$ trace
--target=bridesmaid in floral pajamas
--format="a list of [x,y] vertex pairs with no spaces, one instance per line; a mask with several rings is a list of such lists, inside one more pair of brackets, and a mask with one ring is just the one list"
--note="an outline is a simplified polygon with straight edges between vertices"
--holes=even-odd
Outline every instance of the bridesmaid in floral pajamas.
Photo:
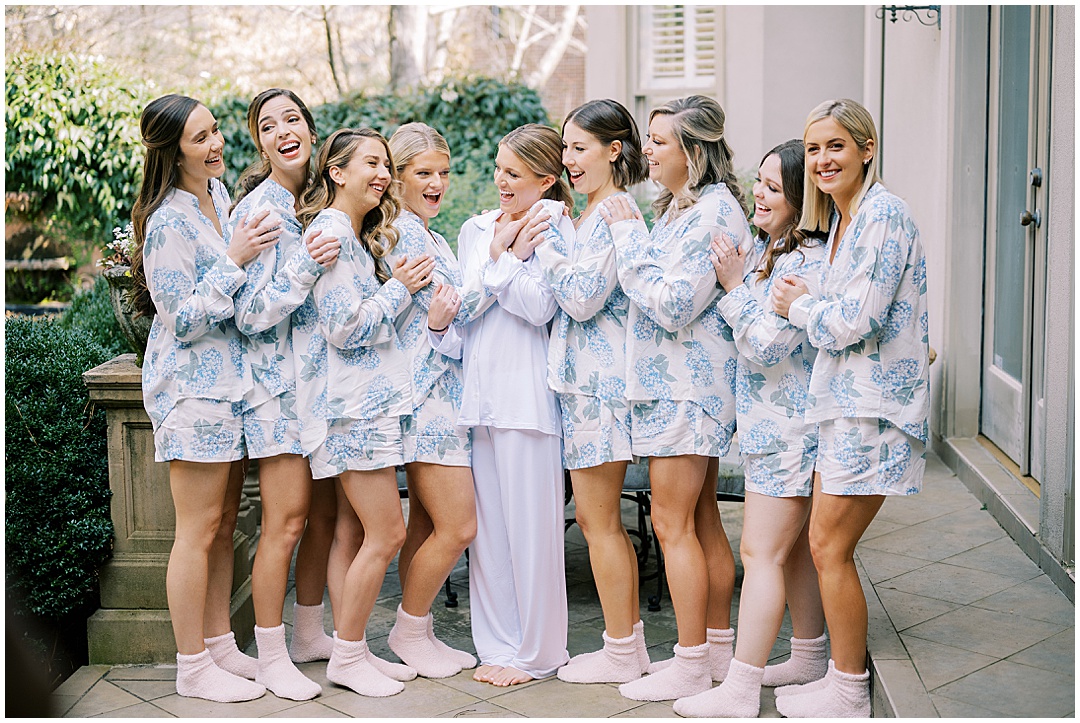
[[[392,224],[400,208],[389,187],[393,179],[389,148],[384,138],[372,129],[343,129],[332,134],[317,155],[314,179],[304,194],[298,216],[309,237],[315,231],[341,239],[338,261],[317,279],[314,292],[318,336],[325,340],[321,358],[305,360],[324,369],[323,375],[301,373],[313,382],[303,395],[300,417],[311,424],[300,440],[311,454],[312,476],[317,479],[339,476],[344,494],[364,529],[364,540],[347,572],[340,595],[332,655],[327,670],[328,680],[368,696],[383,697],[403,691],[403,684],[381,671],[366,647],[365,629],[387,569],[406,536],[394,467],[403,463],[403,426],[412,410],[409,357],[400,350],[393,320],[411,301],[411,295],[430,282],[434,261],[422,257],[396,265],[391,279],[384,259],[398,238]],[[307,351],[321,351],[309,341]]]
[[259,459],[259,481],[262,503],[261,533],[252,573],[252,592],[256,622],[255,633],[259,653],[256,679],[279,697],[305,701],[319,694],[321,686],[303,676],[290,659],[282,617],[290,564],[298,543],[293,629],[293,657],[300,661],[329,658],[332,641],[323,629],[323,592],[326,581],[326,562],[334,527],[334,488],[332,482],[320,482],[320,507],[330,511],[308,517],[314,493],[309,464],[302,454],[296,405],[292,313],[306,300],[324,267],[336,261],[339,244],[332,236],[315,236],[310,252],[301,242],[301,228],[295,212],[299,197],[308,184],[310,159],[316,138],[314,121],[304,102],[290,91],[274,87],[257,95],[248,108],[248,130],[262,158],[241,175],[233,220],[265,210],[283,228],[280,242],[245,265],[247,280],[235,299],[235,316],[251,364],[253,387],[245,397],[244,434],[249,457]]
[[[739,352],[736,389],[736,406],[740,448],[744,461],[746,491],[741,555],[744,571],[735,655],[722,686],[675,702],[674,709],[679,715],[701,717],[758,717],[761,687],[811,682],[824,675],[827,665],[826,642],[816,574],[809,551],[807,533],[817,441],[817,424],[804,422],[808,385],[816,350],[807,342],[806,333],[772,311],[767,304],[771,288],[787,275],[816,280],[826,255],[820,236],[797,230],[803,199],[804,153],[802,141],[791,140],[769,151],[760,165],[754,191],[760,262],[755,270],[744,276],[744,259],[726,238],[714,238],[712,247],[717,278],[726,291],[719,304],[720,313],[732,327]],[[789,601],[793,630],[790,661],[778,666],[765,666],[783,620],[785,600]]]
[[405,463],[410,503],[407,533],[398,564],[403,596],[388,640],[390,648],[422,677],[445,678],[476,665],[475,657],[466,652],[450,648],[434,636],[431,606],[443,582],[475,536],[476,513],[471,464],[470,429],[456,425],[460,412],[463,386],[461,361],[434,350],[428,334],[428,312],[437,287],[446,287],[447,294],[463,284],[455,253],[441,235],[429,228],[429,221],[437,216],[449,185],[450,151],[445,139],[434,129],[420,122],[401,125],[389,142],[402,190],[403,209],[394,224],[400,238],[389,257],[392,261],[426,255],[434,259],[436,283],[417,291],[413,304],[395,320],[399,341],[412,359],[413,409],[405,434]]
[[621,520],[620,498],[628,462],[632,460],[630,405],[626,398],[625,336],[629,301],[618,284],[615,246],[608,226],[596,211],[603,200],[617,193],[633,204],[625,188],[643,181],[648,173],[636,125],[628,111],[613,100],[596,100],[572,110],[563,125],[563,163],[574,188],[588,197],[585,209],[575,222],[576,236],[564,238],[557,225],[543,223],[536,227],[547,239],[534,250],[558,305],[549,348],[547,382],[558,397],[562,417],[564,466],[570,470],[576,504],[576,518],[588,543],[591,563],[605,617],[602,650],[575,657],[557,672],[560,679],[575,683],[627,682],[641,677],[649,663],[639,611],[637,556]]
[[720,315],[717,304],[722,295],[710,262],[711,232],[725,230],[744,252],[748,271],[757,260],[729,148],[724,138],[724,111],[714,100],[699,95],[669,102],[651,112],[648,141],[643,151],[650,162],[650,177],[665,188],[654,205],[659,217],[650,237],[642,219],[622,197],[608,198],[600,208],[616,241],[619,281],[631,301],[627,340],[627,397],[633,404],[633,453],[649,457],[654,527],[662,546],[679,635],[674,660],[652,665],[648,677],[620,685],[622,695],[637,700],[668,700],[709,690],[712,680],[722,680],[731,658],[734,632],[730,627],[730,605],[734,584],[734,560],[721,524],[715,498],[719,457],[727,453],[735,425],[735,378],[737,353],[730,328]]
[[135,305],[143,315],[154,315],[142,372],[143,402],[154,429],[156,462],[169,462],[170,485],[176,513],[175,539],[169,560],[166,585],[177,650],[177,694],[223,702],[250,700],[265,694],[265,688],[244,678],[255,678],[255,661],[238,651],[229,619],[234,533],[243,477],[240,461],[245,455],[241,415],[243,395],[252,387],[251,372],[233,316],[235,295],[247,277],[241,266],[275,243],[279,232],[262,214],[241,222],[228,234],[229,196],[219,178],[224,172],[223,139],[214,116],[204,105],[186,96],[168,95],[148,103],[140,119],[141,138],[146,149],[143,181],[132,214],[137,246],[132,268],[135,285]]
[[819,579],[823,607],[830,634],[832,656],[824,679],[778,693],[777,709],[787,717],[869,717],[869,674],[866,668],[867,610],[853,557],[855,546],[888,495],[913,495],[921,490],[929,428],[928,321],[926,306],[926,262],[908,204],[885,189],[877,174],[878,138],[871,114],[859,103],[846,99],[824,102],[809,113],[804,134],[808,187],[800,229],[829,233],[829,258],[816,293],[794,276],[773,287],[772,298],[777,312],[807,332],[810,343],[820,349],[810,382],[807,421],[819,423],[819,451],[809,540]]

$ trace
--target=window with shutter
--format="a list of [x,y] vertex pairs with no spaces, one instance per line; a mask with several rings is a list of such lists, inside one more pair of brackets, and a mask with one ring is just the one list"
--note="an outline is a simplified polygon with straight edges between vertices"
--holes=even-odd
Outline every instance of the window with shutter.
[[645,88],[706,88],[714,85],[717,68],[718,43],[716,37],[717,23],[716,8],[711,6],[658,5],[638,7],[639,19],[641,58],[640,78]]

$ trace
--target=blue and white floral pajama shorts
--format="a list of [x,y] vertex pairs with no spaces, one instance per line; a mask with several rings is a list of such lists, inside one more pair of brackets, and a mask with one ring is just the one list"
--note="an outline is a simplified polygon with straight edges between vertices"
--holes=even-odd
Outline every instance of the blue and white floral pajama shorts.
[[252,458],[267,458],[283,454],[303,455],[303,451],[300,444],[300,423],[295,410],[295,393],[290,390],[253,408],[245,408],[243,415],[243,430],[248,456]]
[[174,460],[211,463],[236,461],[246,456],[242,416],[244,403],[195,398],[184,398],[179,400],[154,430],[155,452],[155,462],[165,462]]
[[313,479],[323,479],[337,476],[346,471],[372,471],[404,464],[403,429],[407,417],[391,416],[367,420],[347,419],[337,419],[330,422],[324,442],[311,454],[310,461]]
[[595,396],[565,393],[557,393],[561,415],[563,434],[563,468],[571,470],[588,468],[615,461],[636,461],[632,452],[631,433],[631,405],[625,400],[615,399],[607,401]]
[[735,427],[735,419],[723,422],[713,417],[700,405],[692,401],[655,400],[647,402],[637,402],[633,403],[631,432],[633,453],[639,457],[697,455],[709,457],[722,457],[727,454]]
[[821,475],[821,492],[836,495],[911,495],[920,492],[925,468],[925,446],[923,442],[907,434],[887,420],[874,418],[839,418],[820,422],[817,470]]
[[411,416],[403,418],[403,438],[405,463],[419,462],[451,466],[471,467],[471,437],[469,428],[457,426],[456,421],[459,417],[460,409],[451,390],[443,383],[452,377],[445,373],[437,382],[429,394]]

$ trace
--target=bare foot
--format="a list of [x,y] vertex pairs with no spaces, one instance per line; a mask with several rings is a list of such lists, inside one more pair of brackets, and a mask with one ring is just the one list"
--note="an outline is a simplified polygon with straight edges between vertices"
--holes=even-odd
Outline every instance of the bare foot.
[[489,665],[483,664],[478,667],[474,673],[473,679],[480,682],[492,683],[495,676],[503,670],[503,666],[493,665]]
[[511,667],[504,667],[490,682],[494,685],[500,687],[505,687],[517,684],[528,682],[534,679],[531,675],[515,668]]

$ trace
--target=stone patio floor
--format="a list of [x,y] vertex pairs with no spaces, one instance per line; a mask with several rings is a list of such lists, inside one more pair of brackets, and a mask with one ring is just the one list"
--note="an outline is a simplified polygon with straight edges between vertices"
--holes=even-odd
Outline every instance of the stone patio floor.
[[[948,468],[931,455],[922,494],[909,498],[889,498],[858,547],[857,560],[868,598],[875,716],[918,717],[1073,717],[1075,709],[1074,606],[1021,550]],[[325,680],[325,662],[298,666],[323,686],[323,694],[308,703],[279,699],[271,693],[248,703],[222,704],[177,696],[174,688],[175,666],[84,666],[53,694],[54,713],[69,717],[674,717],[670,703],[643,703],[622,698],[615,685],[570,685],[553,678],[503,689],[472,681],[470,670],[445,680],[418,679],[407,684],[403,693],[384,699],[364,698]],[[575,525],[565,536],[570,626],[568,648],[571,655],[599,648],[603,622],[583,537]],[[435,604],[436,630],[450,645],[472,650],[468,618],[467,570],[463,559],[450,577],[459,595],[459,607],[447,608],[441,593]],[[668,658],[677,633],[669,596],[665,594],[660,612],[647,611],[647,597],[655,592],[655,581],[642,584],[641,608],[652,659]],[[376,654],[397,661],[385,643],[401,596],[395,566],[390,569],[368,628],[368,641]],[[741,532],[742,504],[721,502],[722,519],[736,553]],[[786,618],[771,657],[780,661],[787,655],[790,624]],[[762,690],[762,717],[778,717],[771,688]],[[636,521],[636,505],[624,501],[624,518],[631,527]],[[292,585],[286,605],[286,626],[291,624]],[[737,590],[731,620],[737,620]]]

